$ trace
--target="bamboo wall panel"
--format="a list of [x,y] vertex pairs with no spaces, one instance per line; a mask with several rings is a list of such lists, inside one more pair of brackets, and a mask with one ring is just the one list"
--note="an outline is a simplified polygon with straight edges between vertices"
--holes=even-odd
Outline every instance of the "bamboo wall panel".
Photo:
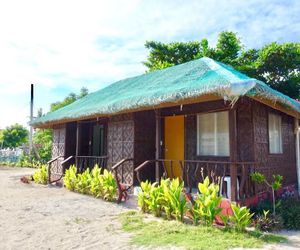
[[[263,104],[256,102],[253,104],[254,141],[255,159],[258,163],[258,167],[259,171],[265,174],[270,178],[271,178],[273,174],[279,174],[284,176],[284,185],[295,184],[297,176],[296,171],[295,145],[294,124],[294,119],[290,116],[270,108]],[[269,151],[268,123],[268,112],[272,112],[276,113],[282,117],[282,138],[283,154],[270,154]]]
[[[134,158],[134,120],[126,120],[132,117],[130,116],[126,116],[122,115],[121,117],[113,117],[108,123],[107,147],[108,153],[108,169],[123,159],[128,158]],[[123,167],[123,173],[126,183],[129,183],[133,181],[133,162],[127,162]]]

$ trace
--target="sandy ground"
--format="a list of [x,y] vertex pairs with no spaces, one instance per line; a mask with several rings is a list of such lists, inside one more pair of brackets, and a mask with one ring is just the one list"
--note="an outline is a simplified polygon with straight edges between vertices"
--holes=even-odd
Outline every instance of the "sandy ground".
[[[118,218],[119,214],[134,208],[133,202],[120,205],[106,202],[87,196],[74,193],[62,188],[31,184],[24,184],[19,181],[21,176],[32,174],[34,170],[22,168],[10,168],[0,167],[0,250],[19,249],[119,249],[154,249],[150,247],[146,248],[138,248],[129,244],[131,235],[123,232],[120,228],[120,224]],[[275,245],[268,245],[264,249],[300,249],[300,232],[282,232],[289,237],[289,244]]]
[[117,215],[124,211],[129,210],[126,207],[111,203],[106,202],[86,196],[70,192],[63,188],[51,187],[32,184],[24,184],[19,181],[21,175],[32,174],[34,170],[22,168],[6,168],[0,167],[0,249],[6,250],[11,249],[133,249],[129,244],[130,235],[120,231],[120,226]]

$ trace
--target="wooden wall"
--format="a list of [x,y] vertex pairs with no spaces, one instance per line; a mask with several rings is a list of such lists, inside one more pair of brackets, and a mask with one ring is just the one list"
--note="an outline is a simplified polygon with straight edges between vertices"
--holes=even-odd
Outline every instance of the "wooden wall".
[[[135,160],[134,159],[135,168],[142,163],[147,160],[155,159],[155,135],[156,131],[155,118],[155,111],[146,111],[144,112],[138,112],[134,114],[135,128],[135,135],[134,154]],[[154,164],[143,171],[140,176],[142,180],[147,179],[154,181],[155,179]]]
[[[267,106],[257,102],[253,102],[253,117],[254,139],[254,147],[255,161],[259,163],[258,167],[260,171],[264,173],[270,177],[274,174],[279,174],[284,176],[284,185],[295,184],[297,180],[295,148],[294,120],[294,118],[285,114],[270,108]],[[268,112],[274,112],[282,116],[282,138],[283,154],[270,154],[269,151],[268,128]]]

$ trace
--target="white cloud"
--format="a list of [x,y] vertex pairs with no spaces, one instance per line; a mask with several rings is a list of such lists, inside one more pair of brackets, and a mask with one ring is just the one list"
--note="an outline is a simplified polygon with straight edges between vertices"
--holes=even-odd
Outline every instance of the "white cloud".
[[145,59],[147,51],[143,47],[145,40],[159,40],[167,42],[177,40],[193,40],[207,37],[214,45],[218,33],[224,29],[237,31],[244,42],[248,47],[258,47],[269,41],[299,41],[299,17],[300,5],[299,1],[241,1],[237,0],[225,1],[208,0],[196,1],[173,0],[157,1],[136,0],[124,1],[102,1],[98,0],[74,1],[61,0],[37,1],[32,0],[18,1],[0,1],[0,106],[8,108],[0,110],[0,128],[15,122],[25,123],[28,111],[29,91],[30,83],[37,83],[36,94],[36,107],[43,107],[45,111],[50,103],[59,99],[71,91],[78,91],[83,84],[91,90],[96,90],[111,82],[125,77],[143,73],[145,69],[140,62]]

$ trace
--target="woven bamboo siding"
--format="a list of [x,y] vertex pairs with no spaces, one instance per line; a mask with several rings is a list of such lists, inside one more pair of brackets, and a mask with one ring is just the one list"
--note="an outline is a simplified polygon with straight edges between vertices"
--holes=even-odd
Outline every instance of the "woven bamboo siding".
[[[267,106],[257,102],[253,102],[254,141],[255,159],[259,164],[260,171],[270,177],[274,174],[279,174],[284,176],[284,185],[295,184],[297,176],[296,171],[295,145],[294,124],[294,120],[292,117],[278,111],[272,109]],[[282,130],[283,154],[269,154],[268,125],[268,112],[271,111],[281,115],[282,119]]]

